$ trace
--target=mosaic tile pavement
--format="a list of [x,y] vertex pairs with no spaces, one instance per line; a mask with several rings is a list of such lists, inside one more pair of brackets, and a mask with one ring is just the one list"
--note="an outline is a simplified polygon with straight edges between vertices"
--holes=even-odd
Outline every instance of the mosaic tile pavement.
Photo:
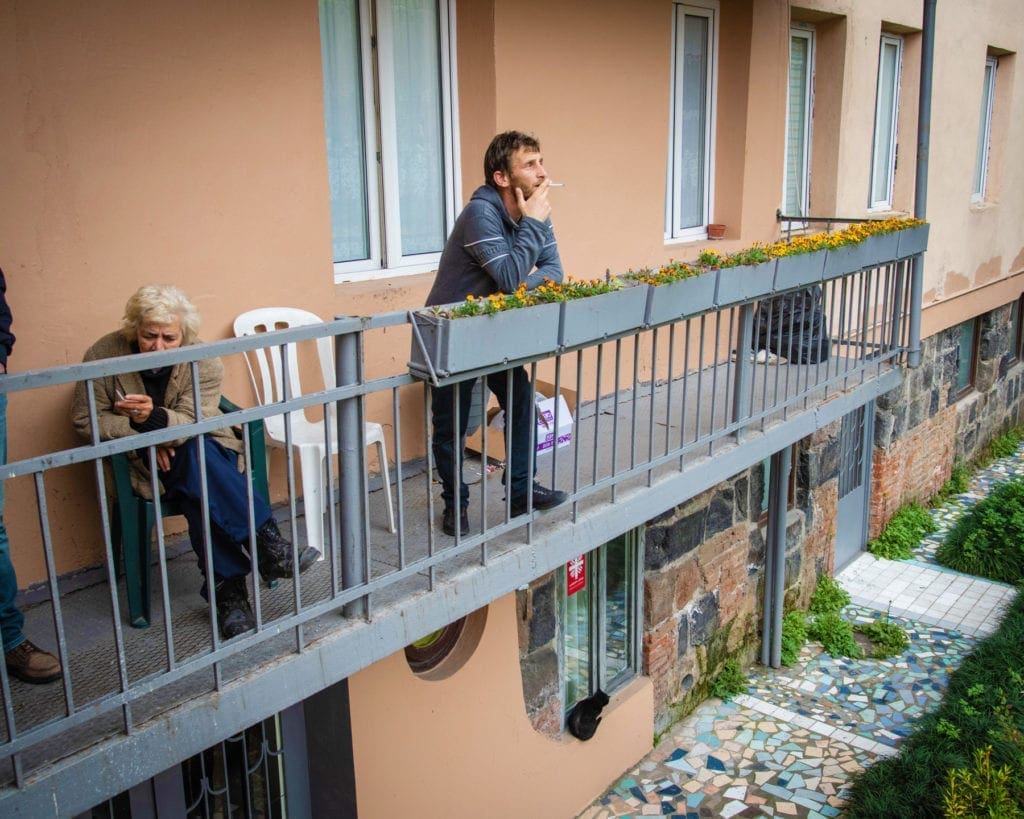
[[616,782],[583,813],[579,819],[607,819],[611,817],[667,816],[694,819],[719,817],[833,817],[841,814],[851,776],[877,759],[896,754],[899,742],[910,733],[914,721],[940,701],[949,677],[980,638],[992,632],[1015,591],[1011,587],[962,575],[937,566],[933,554],[942,536],[959,514],[986,494],[993,483],[1024,472],[1024,448],[975,475],[967,492],[933,512],[941,529],[920,545],[911,561],[893,562],[862,554],[837,577],[854,601],[843,614],[852,621],[867,621],[887,614],[907,630],[911,645],[903,655],[885,660],[833,658],[815,645],[807,645],[792,668],[762,669],[751,675],[747,691],[730,702],[709,699],[675,727],[644,760]]

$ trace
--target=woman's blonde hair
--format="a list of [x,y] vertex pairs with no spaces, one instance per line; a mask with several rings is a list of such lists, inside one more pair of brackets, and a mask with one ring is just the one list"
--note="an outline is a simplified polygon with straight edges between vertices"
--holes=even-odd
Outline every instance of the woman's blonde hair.
[[163,285],[146,285],[138,289],[129,299],[126,304],[121,329],[123,336],[130,341],[136,340],[139,329],[146,323],[164,324],[179,323],[182,334],[182,345],[192,344],[198,336],[200,317],[198,311],[184,292],[174,285]]

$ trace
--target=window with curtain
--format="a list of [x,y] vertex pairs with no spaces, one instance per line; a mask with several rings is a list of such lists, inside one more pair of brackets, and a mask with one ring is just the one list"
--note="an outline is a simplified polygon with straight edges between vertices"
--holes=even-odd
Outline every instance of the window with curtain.
[[670,143],[666,215],[666,238],[698,239],[707,236],[707,224],[711,221],[713,165],[713,134],[717,40],[716,9],[675,4]]
[[633,530],[568,563],[563,588],[563,641],[565,661],[565,711],[600,688],[606,692],[613,691],[635,676],[639,663],[638,647],[639,601],[641,592],[642,572],[638,563],[640,530]]
[[786,125],[785,170],[782,210],[786,216],[808,216],[811,120],[813,103],[813,55],[814,31],[806,28],[792,28],[790,34],[790,46]]
[[897,122],[903,41],[899,36],[883,34],[880,41],[879,62],[878,68],[869,206],[873,209],[888,210],[892,208],[893,187],[896,162]]
[[324,104],[335,275],[342,281],[420,271],[435,265],[456,213],[456,127],[451,0],[319,0],[324,87]]
[[987,57],[984,72],[979,130],[974,173],[974,182],[972,192],[972,201],[983,201],[985,197],[989,150],[991,135],[992,111],[997,63],[997,59],[993,57]]

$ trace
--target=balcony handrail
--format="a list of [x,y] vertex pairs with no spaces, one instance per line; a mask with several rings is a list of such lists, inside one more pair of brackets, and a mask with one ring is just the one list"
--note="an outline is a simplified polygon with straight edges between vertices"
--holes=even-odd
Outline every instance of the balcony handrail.
[[[294,651],[304,650],[304,630],[326,614],[350,612],[331,627],[334,631],[373,628],[367,617],[351,617],[353,604],[374,601],[378,595],[404,595],[404,584],[427,577],[427,592],[438,589],[436,571],[453,570],[470,557],[484,572],[492,549],[515,549],[530,543],[541,520],[505,517],[503,501],[487,500],[488,483],[481,482],[481,507],[490,502],[492,514],[474,535],[441,541],[419,503],[432,510],[431,454],[415,450],[405,439],[427,433],[426,417],[403,419],[399,392],[422,384],[403,367],[375,378],[363,378],[365,335],[409,323],[406,310],[365,317],[342,317],[323,324],[192,345],[178,349],[11,374],[0,385],[5,392],[29,391],[138,370],[144,361],[150,367],[198,361],[327,337],[357,342],[344,362],[358,377],[337,386],[122,440],[93,443],[13,461],[0,471],[0,479],[33,478],[43,521],[42,549],[47,558],[47,581],[63,605],[65,597],[56,574],[45,484],[54,470],[218,429],[316,407],[332,412],[346,401],[361,412],[367,398],[390,395],[399,532],[392,541],[362,515],[371,504],[362,423],[339,423],[339,432],[358,456],[352,475],[337,481],[361,480],[355,541],[345,544],[336,528],[335,484],[328,481],[332,527],[326,545],[331,575],[325,596],[265,617],[255,632],[169,659],[134,677],[127,672],[135,657],[117,622],[113,628],[121,682],[93,696],[79,678],[65,680],[66,709],[45,722],[22,727],[10,699],[10,683],[3,677],[9,732],[0,749],[0,757],[17,756],[99,716],[121,712],[122,733],[133,729],[132,704],[201,670],[213,669],[219,681],[222,668],[285,634],[295,634]],[[893,261],[818,284],[834,357],[792,369],[756,369],[743,350],[730,362],[730,345],[764,330],[754,312],[757,301],[803,299],[804,285],[776,293],[770,289],[751,298],[651,328],[639,327],[566,351],[523,358],[535,379],[540,361],[555,369],[554,383],[578,392],[573,444],[567,454],[555,448],[543,469],[571,471],[573,521],[607,491],[684,469],[684,461],[732,439],[763,430],[801,407],[812,407],[899,364],[906,351],[907,261]],[[117,618],[120,602],[112,567],[113,546],[106,515],[103,469],[94,470],[101,503],[103,546],[112,617]],[[390,562],[387,570],[342,580],[334,567],[354,549],[360,559]],[[596,443],[602,433],[611,437],[603,446],[621,452],[609,470],[598,464]],[[497,361],[481,369],[449,376],[442,384],[509,368],[510,362]],[[580,439],[594,430],[593,463],[582,463]],[[164,636],[172,644],[180,622],[164,622]],[[789,330],[769,317],[766,337]],[[72,659],[73,648],[61,638],[62,659]],[[285,454],[287,475],[295,474],[294,454]],[[162,588],[169,594],[167,567],[160,565]],[[295,497],[288,508],[295,530]],[[654,435],[656,414],[665,430]],[[417,628],[440,627],[425,619]],[[614,382],[601,381],[614,369]],[[651,360],[640,362],[641,347]],[[562,370],[575,366],[575,378]],[[158,523],[162,554],[163,523]],[[421,540],[416,525],[427,527]],[[642,381],[638,362],[647,369]]]

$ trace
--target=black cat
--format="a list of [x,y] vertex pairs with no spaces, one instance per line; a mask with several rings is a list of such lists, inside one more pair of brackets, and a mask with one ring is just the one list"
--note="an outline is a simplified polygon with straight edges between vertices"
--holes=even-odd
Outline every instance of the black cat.
[[609,702],[609,696],[599,688],[594,694],[578,702],[570,711],[566,720],[568,729],[571,734],[581,740],[588,740],[594,735],[601,720],[600,714],[602,710]]

